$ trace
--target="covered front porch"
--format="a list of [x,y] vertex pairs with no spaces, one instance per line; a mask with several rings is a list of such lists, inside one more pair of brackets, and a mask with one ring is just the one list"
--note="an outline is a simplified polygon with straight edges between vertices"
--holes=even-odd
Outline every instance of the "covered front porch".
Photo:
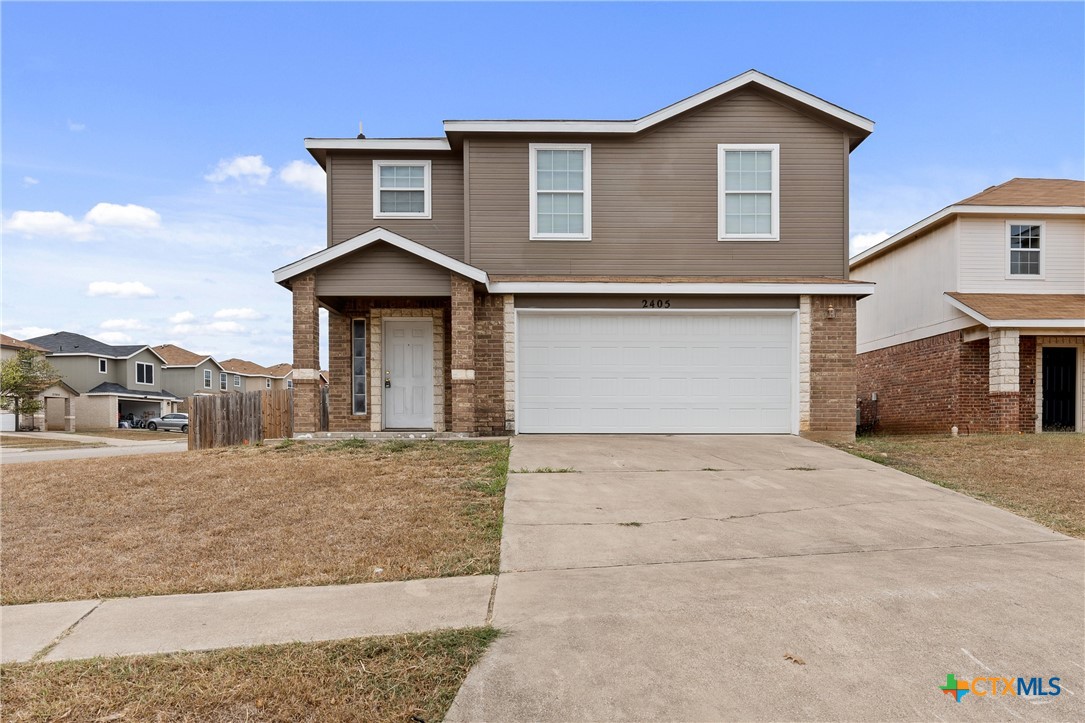
[[[444,435],[506,434],[504,399],[504,330],[505,296],[486,293],[481,271],[381,228],[324,250],[277,271],[275,279],[293,292],[293,344],[294,432],[296,436],[390,434]],[[319,309],[328,311],[329,387],[324,401],[319,378],[320,323]],[[322,407],[326,404],[326,421],[322,422]]]

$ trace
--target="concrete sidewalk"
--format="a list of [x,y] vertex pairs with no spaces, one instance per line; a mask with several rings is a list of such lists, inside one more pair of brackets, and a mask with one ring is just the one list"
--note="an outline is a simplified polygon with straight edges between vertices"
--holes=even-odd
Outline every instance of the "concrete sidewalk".
[[175,439],[152,438],[147,440],[123,439],[57,432],[32,432],[30,433],[5,433],[5,437],[12,438],[52,439],[98,446],[76,447],[46,450],[23,449],[8,447],[0,450],[0,464],[10,464],[49,461],[178,452],[187,451],[187,435],[177,434]]
[[494,576],[463,577],[319,587],[306,587],[21,605],[0,607],[0,663],[23,662],[36,658],[48,661],[122,655],[148,654],[294,642],[303,642],[419,632],[486,625]]

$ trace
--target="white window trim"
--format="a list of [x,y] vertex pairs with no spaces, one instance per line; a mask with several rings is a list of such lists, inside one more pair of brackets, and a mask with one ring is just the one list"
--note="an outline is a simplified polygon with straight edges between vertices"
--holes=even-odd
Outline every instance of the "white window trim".
[[203,371],[203,388],[207,389],[211,389],[213,384],[213,375],[212,370],[207,369]]
[[[432,162],[428,160],[374,160],[372,184],[373,188],[373,219],[387,218],[396,219],[428,219],[432,218],[431,193],[431,168]],[[380,211],[380,169],[384,166],[420,166],[424,168],[424,201],[424,213],[385,213]],[[420,190],[418,189],[386,189],[390,190]]]
[[272,382],[270,378],[265,379],[265,388],[267,389],[271,389],[272,387]]
[[219,385],[220,391],[228,391],[229,388],[228,383],[228,374],[225,372],[220,372],[219,379]]
[[241,376],[238,374],[234,374],[233,377],[233,386],[236,387],[241,387]]
[[[718,144],[717,158],[718,214],[718,240],[753,240],[776,241],[780,240],[780,219],[779,168],[780,144]],[[771,231],[767,234],[726,234],[726,218],[725,155],[726,151],[771,151],[772,186],[771,191]]]
[[[1005,280],[1045,280],[1045,262],[1046,230],[1044,221],[1034,220],[1019,220],[1015,219],[1005,221],[1004,247],[1005,251]],[[1011,274],[1011,226],[1040,226],[1039,269],[1039,274]]]
[[[591,205],[592,193],[591,170],[591,144],[566,144],[530,143],[529,148],[530,235],[529,240],[585,240],[590,241],[592,237]],[[555,233],[539,233],[537,229],[538,223],[537,209],[538,203],[537,174],[537,150],[574,150],[583,151],[584,157],[583,166],[584,232],[579,234]]]
[[[135,362],[135,383],[146,386],[154,386],[154,366],[152,363],[140,362]],[[146,367],[150,370],[150,381],[139,382],[139,369],[142,365]],[[143,378],[147,379],[147,374],[145,373]]]
[[104,358],[98,358],[98,372],[104,374],[108,373],[108,360]]

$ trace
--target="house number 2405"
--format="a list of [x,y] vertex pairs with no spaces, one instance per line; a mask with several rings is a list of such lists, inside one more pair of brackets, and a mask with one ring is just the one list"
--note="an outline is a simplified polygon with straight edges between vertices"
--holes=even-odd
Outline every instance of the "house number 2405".
[[651,308],[656,309],[667,308],[671,307],[671,299],[642,299],[642,308]]

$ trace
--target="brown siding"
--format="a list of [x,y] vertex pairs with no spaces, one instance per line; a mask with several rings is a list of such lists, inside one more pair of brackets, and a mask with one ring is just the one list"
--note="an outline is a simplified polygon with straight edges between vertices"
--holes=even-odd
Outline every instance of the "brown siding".
[[[632,137],[473,137],[468,148],[470,171],[470,235],[472,264],[493,273],[572,274],[687,274],[844,276],[846,248],[845,190],[847,158],[842,132],[752,90],[744,90],[708,104],[652,130]],[[777,242],[717,241],[717,143],[780,143],[781,240]],[[592,241],[529,241],[529,142],[559,141],[592,143]]]
[[[379,226],[395,232],[459,260],[464,259],[464,183],[462,158],[458,154],[446,153],[425,154],[394,152],[373,153],[369,152],[329,152],[329,247]],[[375,159],[431,160],[431,202],[433,207],[430,219],[374,219],[373,214],[373,163]]]
[[447,296],[451,293],[448,270],[386,244],[378,244],[350,255],[338,262],[320,268],[317,272],[317,294],[321,296]]

